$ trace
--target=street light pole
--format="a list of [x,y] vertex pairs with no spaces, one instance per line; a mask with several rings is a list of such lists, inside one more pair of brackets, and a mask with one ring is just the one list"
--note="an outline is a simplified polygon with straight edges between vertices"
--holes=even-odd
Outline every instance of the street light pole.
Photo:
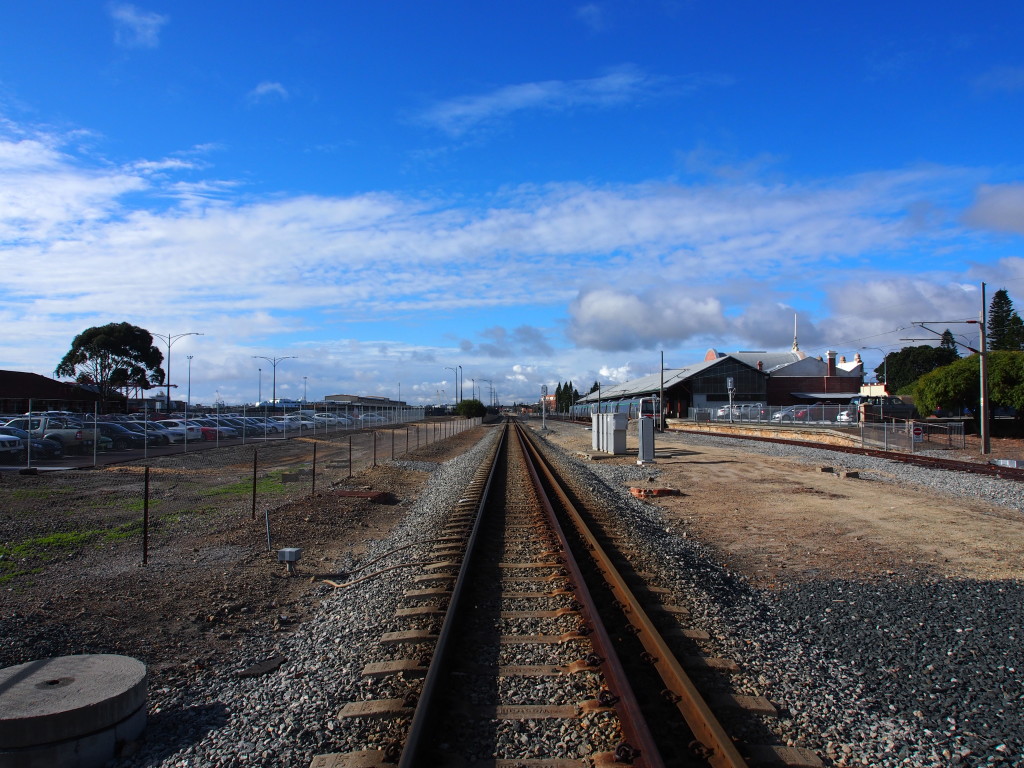
[[175,341],[186,336],[196,335],[200,337],[204,333],[192,332],[180,334],[151,334],[155,337],[166,343],[168,351],[167,357],[166,386],[167,391],[166,408],[168,416],[170,412],[171,397],[170,393],[171,385],[171,379],[170,375],[171,365],[171,347]]
[[191,374],[191,362],[193,358],[193,355],[187,355],[188,365],[187,391],[186,412],[190,406]]
[[445,370],[452,370],[455,383],[455,398],[457,404],[458,398],[458,372],[456,367],[445,367]]
[[266,360],[271,363],[273,372],[272,383],[272,400],[275,408],[277,407],[276,396],[276,368],[277,364],[286,359],[297,359],[295,356],[269,357],[265,356],[252,356],[253,358]]
[[258,368],[258,395],[257,406],[262,402],[262,368]]
[[303,396],[303,403],[305,404],[307,401],[307,376],[303,376],[304,389]]
[[462,366],[458,364],[459,374],[459,390],[457,396],[457,402],[461,402],[464,397],[463,377],[462,370]]

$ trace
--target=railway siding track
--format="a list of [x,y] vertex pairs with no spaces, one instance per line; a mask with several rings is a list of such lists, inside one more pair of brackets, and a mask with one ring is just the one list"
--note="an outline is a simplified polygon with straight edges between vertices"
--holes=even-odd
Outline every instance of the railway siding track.
[[[366,665],[362,675],[376,685],[373,698],[347,703],[338,717],[392,721],[383,742],[379,726],[368,730],[374,742],[352,752],[316,756],[313,768],[491,766],[506,768],[582,768],[586,766],[714,766],[718,768],[764,765],[821,766],[816,755],[792,748],[743,744],[743,754],[685,669],[717,682],[716,707],[739,708],[748,716],[776,714],[768,700],[722,693],[721,678],[737,668],[732,661],[705,657],[694,644],[707,636],[685,627],[686,610],[629,567],[627,545],[590,528],[597,522],[586,519],[541,452],[521,429],[511,424],[461,498],[396,614],[410,628],[382,635],[379,643],[398,649],[391,660]],[[677,656],[680,646],[691,652]]]

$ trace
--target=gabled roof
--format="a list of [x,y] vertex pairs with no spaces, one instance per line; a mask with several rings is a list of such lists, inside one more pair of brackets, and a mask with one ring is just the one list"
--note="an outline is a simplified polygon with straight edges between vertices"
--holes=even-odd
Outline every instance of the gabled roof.
[[722,357],[730,357],[756,368],[758,363],[762,364],[762,371],[770,373],[804,359],[806,355],[801,352],[748,352],[743,351],[723,354]]
[[0,399],[25,399],[34,398],[42,400],[80,400],[92,402],[101,400],[100,394],[73,383],[57,381],[38,374],[27,372],[0,370]]
[[[600,399],[622,399],[658,393],[662,385],[662,374],[659,372],[625,382],[610,385],[601,389],[600,394]],[[709,361],[702,361],[686,367],[673,369],[664,369],[664,388],[668,388],[722,362],[726,358],[719,358]],[[577,402],[597,402],[599,398],[598,392],[592,392],[580,398]]]

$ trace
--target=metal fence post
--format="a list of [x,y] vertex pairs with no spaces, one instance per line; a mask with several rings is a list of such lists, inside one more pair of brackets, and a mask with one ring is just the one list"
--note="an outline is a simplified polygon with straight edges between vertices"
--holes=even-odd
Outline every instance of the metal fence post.
[[317,444],[314,440],[313,447],[312,470],[312,482],[311,495],[315,496],[316,476],[317,452]]
[[256,507],[257,485],[257,460],[258,452],[254,450],[253,457],[252,486],[251,511],[252,520],[256,520]]
[[144,474],[143,527],[143,550],[142,565],[148,565],[148,545],[149,523],[149,506],[150,484],[150,467],[146,466]]
[[377,435],[376,431],[372,431],[373,453],[373,462],[372,466],[375,467],[377,466],[377,454],[376,450],[377,446],[376,435]]
[[348,444],[348,477],[351,478],[352,476],[352,435],[349,435]]

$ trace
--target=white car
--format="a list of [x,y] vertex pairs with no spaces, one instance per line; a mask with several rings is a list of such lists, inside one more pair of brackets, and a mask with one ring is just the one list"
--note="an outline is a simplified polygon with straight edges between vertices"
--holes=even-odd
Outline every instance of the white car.
[[303,429],[308,428],[304,422],[296,417],[286,416],[271,417],[271,421],[277,423],[282,431],[286,433],[301,433]]
[[359,416],[360,423],[364,425],[379,424],[387,423],[387,419],[379,414],[375,413],[366,413]]
[[202,429],[199,425],[192,423],[187,423],[183,420],[160,420],[157,423],[165,427],[176,436],[171,439],[174,442],[197,441],[203,441]]
[[313,420],[319,425],[332,426],[337,426],[351,423],[350,421],[335,414],[325,413],[318,413],[313,416]]

